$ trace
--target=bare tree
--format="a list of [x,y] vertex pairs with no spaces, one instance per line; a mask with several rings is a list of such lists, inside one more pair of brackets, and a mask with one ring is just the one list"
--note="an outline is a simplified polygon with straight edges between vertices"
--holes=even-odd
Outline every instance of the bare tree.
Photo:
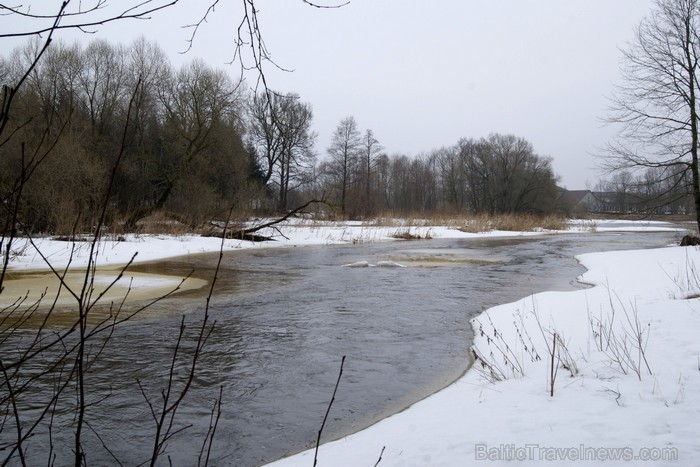
[[376,165],[379,154],[383,149],[379,141],[375,138],[374,133],[371,129],[367,129],[362,137],[361,154],[361,173],[364,180],[364,207],[365,215],[370,215],[372,212],[372,202],[371,191],[373,171]]
[[277,201],[277,209],[284,212],[288,206],[290,192],[310,182],[310,174],[314,166],[315,156],[313,149],[316,139],[316,133],[311,130],[313,114],[310,104],[302,102],[297,94],[282,95],[277,93],[269,92],[254,96],[248,105],[249,125],[248,138],[258,154],[260,154],[263,166],[263,180],[265,184],[274,185],[278,194]]
[[341,212],[345,215],[346,211],[347,194],[351,181],[352,169],[356,163],[362,147],[362,137],[354,117],[350,115],[341,121],[334,132],[332,138],[331,143],[327,151],[331,159],[328,167],[339,187]]
[[464,168],[464,164],[460,164],[460,153],[457,146],[451,147],[444,147],[433,152],[436,159],[436,165],[437,175],[441,189],[442,198],[441,202],[447,211],[453,211],[458,212],[465,206],[466,190],[466,182]]
[[78,75],[78,84],[90,125],[94,145],[105,139],[106,134],[110,131],[110,127],[115,121],[115,114],[120,110],[120,105],[125,99],[127,81],[125,54],[125,49],[120,46],[115,46],[103,40],[92,41],[82,52],[81,61],[82,66]]
[[553,173],[550,158],[538,156],[529,142],[524,139],[509,135],[492,134],[487,138],[483,138],[477,141],[471,140],[461,140],[458,144],[458,148],[467,203],[473,212],[504,213],[527,212],[542,212],[552,210],[552,200],[556,198],[556,178]]
[[603,167],[610,170],[658,168],[663,179],[679,173],[687,173],[691,182],[689,187],[694,198],[697,222],[700,229],[700,174],[698,170],[698,147],[699,143],[698,126],[698,59],[700,55],[700,6],[697,0],[657,0],[655,7],[636,29],[634,40],[624,52],[623,84],[618,87],[612,99],[609,121],[621,125],[617,140],[609,145],[606,157],[602,162]]
[[279,168],[279,197],[278,210],[287,211],[290,193],[300,187],[310,183],[316,156],[313,149],[316,139],[316,133],[310,130],[313,113],[309,104],[300,102],[296,95],[284,101],[284,117],[279,124],[283,130],[283,150]]

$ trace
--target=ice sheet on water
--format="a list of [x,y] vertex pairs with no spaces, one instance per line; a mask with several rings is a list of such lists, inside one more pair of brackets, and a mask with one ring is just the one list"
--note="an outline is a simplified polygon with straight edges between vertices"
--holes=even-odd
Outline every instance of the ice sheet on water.
[[406,267],[406,266],[397,262],[388,260],[378,261],[376,264],[372,264],[367,261],[363,260],[362,261],[358,261],[351,263],[342,265],[342,267],[356,268],[373,267],[385,267],[402,268]]

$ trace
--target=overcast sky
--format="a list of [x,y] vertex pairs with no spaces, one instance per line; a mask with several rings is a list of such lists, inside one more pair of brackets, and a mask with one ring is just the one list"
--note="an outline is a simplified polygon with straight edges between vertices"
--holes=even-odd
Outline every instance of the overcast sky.
[[[372,129],[387,153],[415,155],[454,144],[461,138],[480,138],[494,132],[519,136],[530,141],[538,154],[553,157],[554,170],[568,189],[581,189],[595,184],[600,177],[593,154],[614,135],[614,129],[602,124],[608,97],[619,80],[620,50],[632,39],[635,26],[651,9],[653,0],[353,0],[345,7],[332,10],[312,8],[299,0],[257,0],[261,28],[270,52],[280,66],[295,70],[289,74],[268,67],[268,85],[279,92],[295,92],[314,109],[314,128],[318,135],[317,152],[324,158],[332,133],[341,119],[352,114],[362,129]],[[215,67],[228,68],[234,77],[240,69],[227,63],[232,59],[234,33],[240,17],[239,0],[222,0],[208,23],[203,26],[192,50],[181,56],[190,33],[179,27],[200,17],[209,1],[186,1],[146,22],[134,21],[104,28],[98,36],[128,43],[143,33],[147,39],[157,41],[177,65],[199,56]],[[95,36],[82,36],[86,43]]]

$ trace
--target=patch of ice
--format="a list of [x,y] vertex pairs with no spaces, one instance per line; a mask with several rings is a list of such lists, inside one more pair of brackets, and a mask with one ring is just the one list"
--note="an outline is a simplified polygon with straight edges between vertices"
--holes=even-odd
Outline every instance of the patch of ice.
[[370,265],[368,261],[358,261],[356,262],[342,265],[342,267],[358,268],[369,267]]
[[382,267],[401,268],[405,268],[406,266],[397,262],[391,261],[380,261],[375,265],[378,267]]

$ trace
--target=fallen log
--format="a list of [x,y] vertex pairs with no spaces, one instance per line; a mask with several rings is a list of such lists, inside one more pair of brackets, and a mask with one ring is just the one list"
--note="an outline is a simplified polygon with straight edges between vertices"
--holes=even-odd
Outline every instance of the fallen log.
[[275,240],[271,237],[256,234],[255,232],[269,227],[273,227],[278,224],[303,211],[311,205],[317,203],[323,203],[323,201],[313,199],[298,207],[293,209],[283,216],[265,223],[246,228],[238,229],[215,229],[209,232],[203,234],[201,236],[222,238],[225,231],[225,238],[230,239],[238,239],[256,242],[273,241]]

